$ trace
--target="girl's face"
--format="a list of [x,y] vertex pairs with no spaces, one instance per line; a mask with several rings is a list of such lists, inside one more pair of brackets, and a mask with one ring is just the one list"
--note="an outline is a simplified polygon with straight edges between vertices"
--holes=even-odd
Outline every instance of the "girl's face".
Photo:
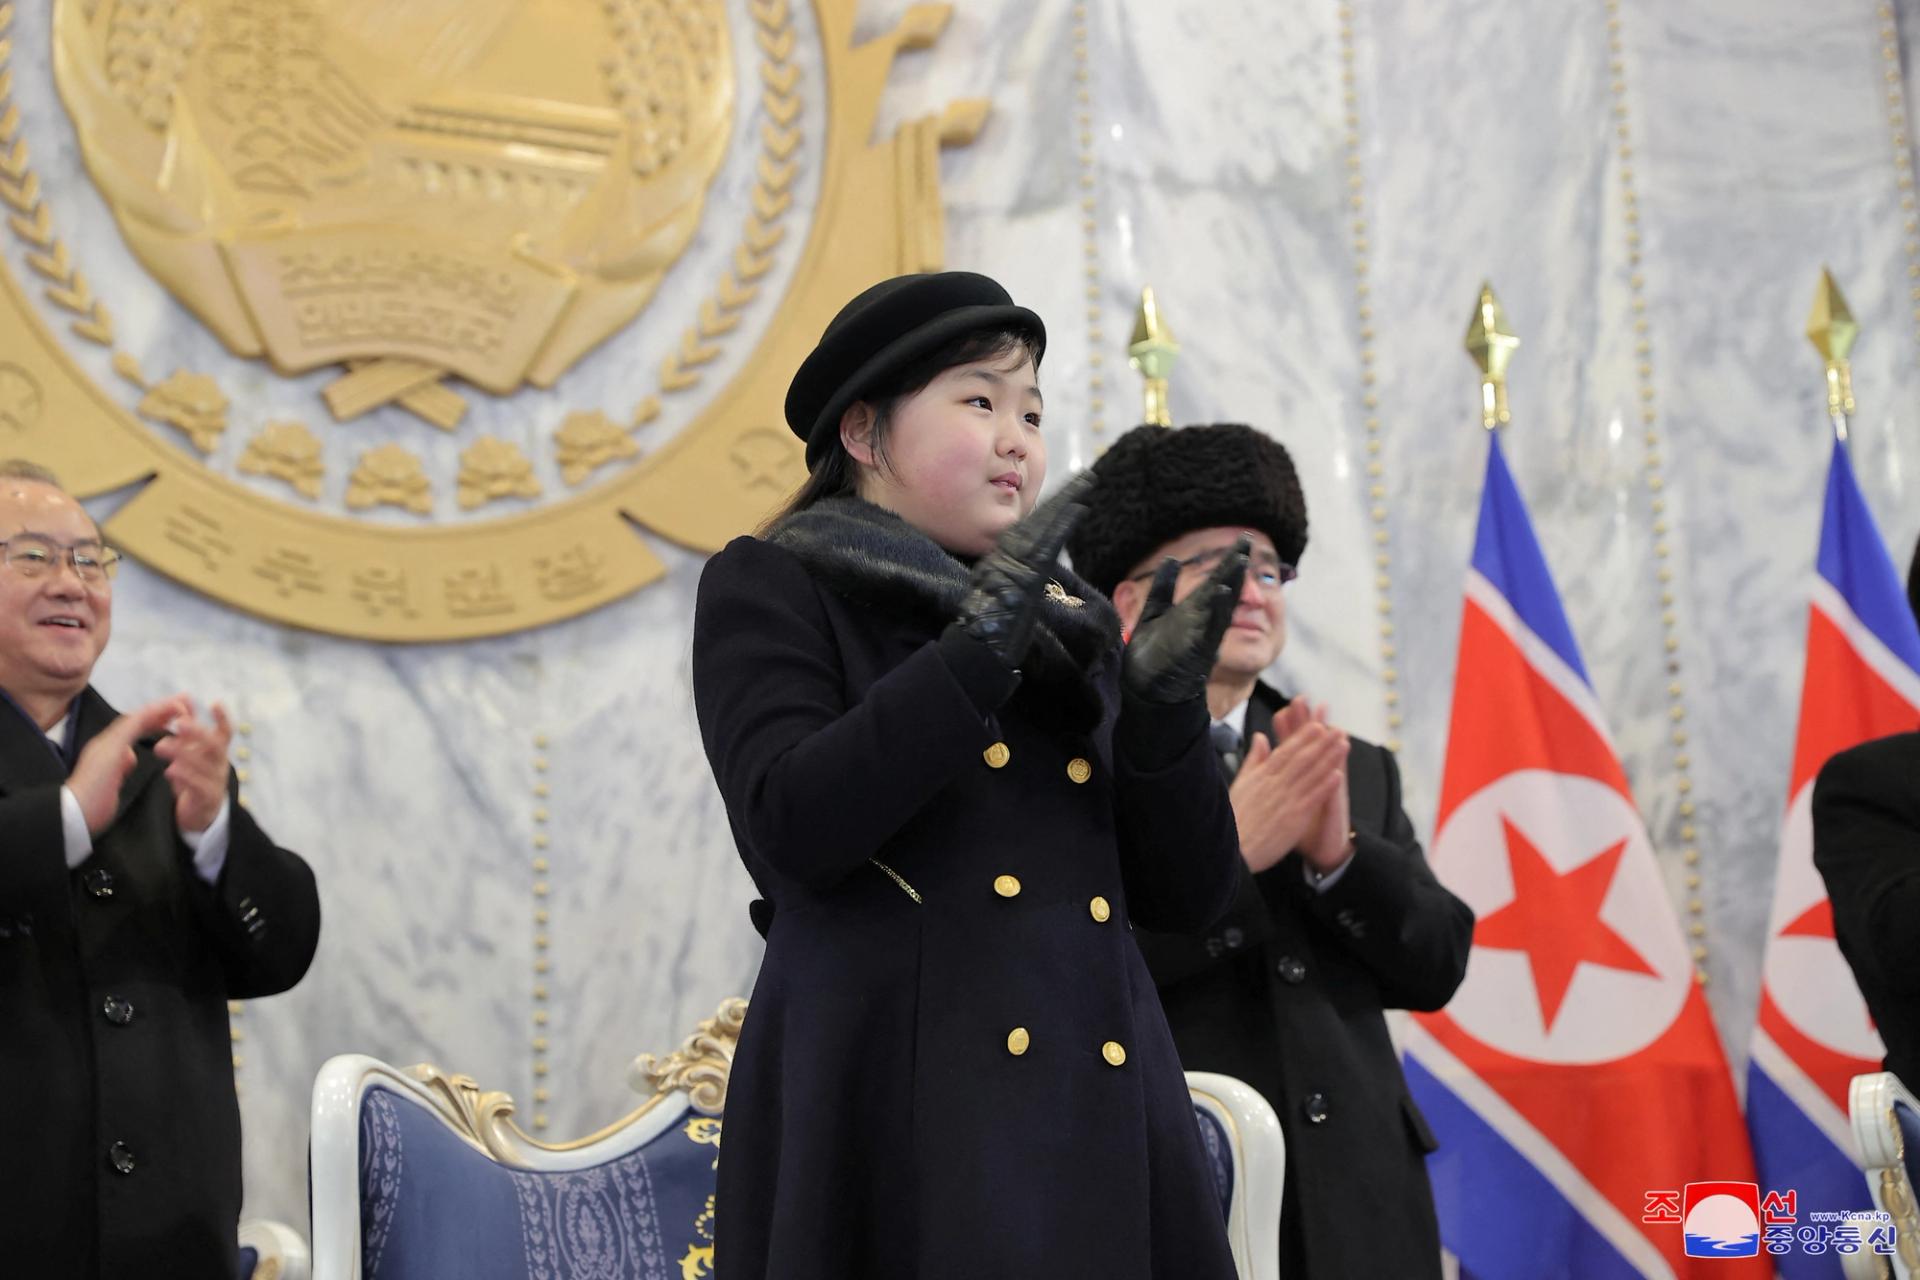
[[860,465],[859,496],[893,511],[953,553],[974,557],[990,551],[1001,533],[1033,508],[1045,479],[1047,454],[1040,428],[1042,401],[1032,361],[1023,347],[1011,353],[949,368],[895,407],[885,442],[887,467],[878,466],[871,445],[872,407],[858,404],[842,423],[843,442]]

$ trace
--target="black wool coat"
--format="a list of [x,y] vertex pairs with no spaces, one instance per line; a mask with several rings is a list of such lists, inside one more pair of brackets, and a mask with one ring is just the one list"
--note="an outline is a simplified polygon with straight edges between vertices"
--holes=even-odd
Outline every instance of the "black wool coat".
[[1920,1090],[1920,732],[1908,732],[1862,744],[1833,756],[1817,775],[1812,802],[1814,860],[1828,890],[1837,938],[1887,1049],[1885,1064],[1909,1089]]
[[[55,1280],[203,1280],[236,1274],[242,1155],[226,1001],[284,992],[302,978],[316,947],[320,911],[313,876],[301,858],[273,844],[238,801],[237,783],[229,776],[230,844],[220,880],[210,887],[195,874],[175,825],[173,792],[149,740],[139,744],[115,816],[78,869],[67,868],[59,794],[68,770],[35,725],[15,708],[0,703],[0,1068],[0,1229],[0,1273]],[[114,709],[89,687],[81,696],[75,753],[116,718]]]
[[[1438,1010],[1463,981],[1475,922],[1471,909],[1438,883],[1426,863],[1402,804],[1399,772],[1391,752],[1354,738],[1346,768],[1356,852],[1338,881],[1321,893],[1308,884],[1297,852],[1256,876],[1241,861],[1238,890],[1228,911],[1208,928],[1182,936],[1139,933],[1186,1068],[1221,1072],[1248,1081],[1276,1108],[1286,1140],[1286,1184],[1281,1227],[1281,1275],[1309,1280],[1416,1280],[1439,1275],[1440,1244],[1425,1158],[1436,1142],[1407,1090],[1382,1010]],[[1246,738],[1267,728],[1286,699],[1265,683],[1257,685],[1248,712]]]
[[897,517],[862,502],[836,498],[794,518],[766,541],[739,538],[709,561],[698,591],[692,678],[703,738],[744,861],[765,900],[754,911],[768,941],[730,1078],[716,1210],[716,1274],[723,1280],[983,1280],[987,1277],[1106,1277],[1112,1280],[1227,1280],[1234,1272],[1180,1065],[1129,922],[1188,928],[1219,914],[1232,890],[1238,843],[1199,705],[1141,716],[1115,735],[1118,629],[1107,601],[1066,572],[1039,639],[1009,700],[1012,678],[982,645],[947,627],[966,585],[965,567]]

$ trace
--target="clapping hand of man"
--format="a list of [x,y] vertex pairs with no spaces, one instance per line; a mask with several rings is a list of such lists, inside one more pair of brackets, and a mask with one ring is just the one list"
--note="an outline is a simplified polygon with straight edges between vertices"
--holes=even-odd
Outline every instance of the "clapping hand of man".
[[121,786],[135,762],[134,743],[158,733],[187,708],[185,700],[178,696],[154,701],[136,711],[121,715],[86,744],[79,754],[66,785],[79,803],[90,834],[97,835],[111,822],[117,810]]
[[1273,720],[1277,744],[1297,734],[1309,735],[1310,740],[1330,736],[1338,746],[1332,781],[1321,801],[1298,847],[1311,870],[1322,877],[1341,867],[1352,855],[1350,795],[1347,783],[1346,764],[1350,745],[1347,733],[1328,723],[1325,703],[1313,708],[1303,698],[1287,705]]
[[[1325,722],[1325,706],[1315,709],[1305,699],[1296,699],[1272,718],[1272,738],[1256,732],[1246,758],[1228,793],[1241,837],[1241,854],[1253,872],[1265,871],[1297,847],[1317,871],[1331,870],[1316,859],[1317,843],[1329,809],[1337,799],[1344,814],[1346,789],[1344,771],[1348,748],[1346,736]],[[1346,827],[1342,825],[1339,832],[1344,843]]]
[[118,718],[83,747],[67,784],[78,801],[90,834],[96,836],[111,822],[117,810],[121,786],[135,762],[134,743],[170,729],[170,734],[155,745],[155,755],[169,764],[165,774],[176,796],[175,815],[178,831],[195,836],[211,826],[226,799],[231,726],[224,708],[217,703],[211,708],[212,725],[197,720],[191,699],[181,694],[150,703]]
[[186,835],[202,834],[213,824],[227,798],[228,754],[233,729],[223,706],[216,702],[210,706],[211,724],[197,720],[191,699],[181,696],[181,714],[171,722],[171,733],[154,746],[156,756],[167,763],[166,776],[176,796],[175,814],[177,830]]

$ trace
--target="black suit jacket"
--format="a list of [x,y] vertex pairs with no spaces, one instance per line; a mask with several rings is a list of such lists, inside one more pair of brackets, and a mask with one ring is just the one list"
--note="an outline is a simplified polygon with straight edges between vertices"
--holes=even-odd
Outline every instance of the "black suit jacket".
[[[1436,1143],[1406,1088],[1382,1011],[1390,1007],[1432,1011],[1443,1006],[1463,979],[1472,937],[1473,913],[1433,878],[1403,807],[1397,765],[1387,749],[1355,738],[1348,759],[1348,784],[1357,851],[1337,883],[1320,893],[1307,884],[1297,852],[1257,876],[1241,865],[1241,887],[1225,917],[1194,935],[1136,934],[1157,983],[1185,1068],[1235,1075],[1259,1089],[1279,1114],[1287,1145],[1286,1191],[1281,1228],[1281,1274],[1319,1279],[1438,1276],[1440,1244],[1424,1158]],[[1266,731],[1286,699],[1262,682],[1254,692],[1245,735]]]
[[1887,1048],[1886,1066],[1910,1088],[1920,1087],[1920,732],[1909,732],[1865,743],[1833,756],[1817,775],[1812,803],[1814,858],[1831,898],[1836,935]]
[[[318,941],[319,909],[313,876],[301,858],[274,845],[241,805],[230,774],[230,845],[219,883],[210,887],[195,874],[175,827],[173,793],[149,741],[140,743],[114,818],[79,869],[66,867],[59,794],[67,770],[35,725],[13,707],[0,704],[0,1098],[0,1271],[56,1280],[141,1276],[198,1280],[235,1275],[241,1188],[239,1117],[233,1082],[226,1001],[285,991],[302,977]],[[81,695],[75,753],[114,719],[116,712],[90,688]]]

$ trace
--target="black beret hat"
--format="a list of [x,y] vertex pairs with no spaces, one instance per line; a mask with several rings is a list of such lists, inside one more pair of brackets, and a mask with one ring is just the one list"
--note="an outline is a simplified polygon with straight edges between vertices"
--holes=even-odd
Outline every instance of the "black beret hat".
[[1091,467],[1100,482],[1089,497],[1090,509],[1071,534],[1067,545],[1076,573],[1110,596],[1116,586],[1161,545],[1196,529],[1233,525],[1267,533],[1282,561],[1297,565],[1307,543],[1308,525],[1304,498],[1293,464],[1284,446],[1257,430],[1244,424],[1218,424],[1171,429],[1150,425],[1135,427],[1117,440]]
[[1003,287],[988,277],[966,271],[897,276],[868,288],[841,309],[794,376],[784,405],[789,428],[807,444],[806,461],[812,467],[836,435],[845,410],[893,372],[966,333],[1004,329],[1029,336],[1036,349],[1036,364],[1046,345],[1045,325],[1033,311],[1016,305]]

